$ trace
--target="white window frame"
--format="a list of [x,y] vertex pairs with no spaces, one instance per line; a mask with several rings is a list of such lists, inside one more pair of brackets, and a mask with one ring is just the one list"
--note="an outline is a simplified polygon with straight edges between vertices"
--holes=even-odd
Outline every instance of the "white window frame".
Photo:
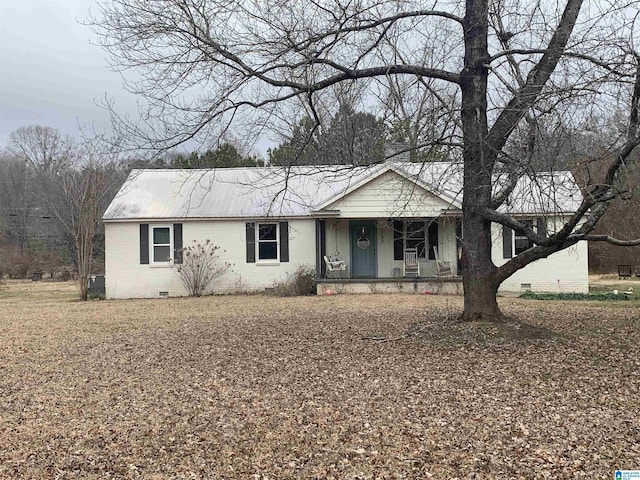
[[[278,222],[256,222],[255,233],[256,236],[255,241],[255,255],[256,263],[267,264],[279,264],[280,260],[280,230]],[[274,240],[260,240],[260,226],[271,225],[275,226],[276,237],[275,242],[276,242],[276,259],[260,259],[260,243],[270,243],[274,242]]]
[[[173,264],[174,258],[173,259],[174,252],[173,225],[169,224],[160,224],[158,225],[150,225],[150,238],[149,245],[150,251],[149,256],[151,265],[160,266],[170,266]],[[154,229],[160,229],[163,228],[169,228],[169,244],[155,244],[154,239]],[[169,260],[165,261],[156,261],[154,253],[154,246],[166,246],[169,245]]]

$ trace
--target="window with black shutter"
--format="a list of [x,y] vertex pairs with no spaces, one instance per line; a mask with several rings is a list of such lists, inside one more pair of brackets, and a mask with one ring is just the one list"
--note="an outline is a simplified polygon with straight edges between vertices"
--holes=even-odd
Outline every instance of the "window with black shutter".
[[261,262],[269,263],[280,262],[289,262],[289,226],[287,221],[280,222],[250,222],[246,223],[246,250],[248,263]]
[[[502,229],[503,245],[503,258],[508,259],[518,255],[535,246],[535,243],[525,235],[503,225]],[[542,218],[521,219],[520,222],[524,224],[541,235],[546,236],[546,220]]]

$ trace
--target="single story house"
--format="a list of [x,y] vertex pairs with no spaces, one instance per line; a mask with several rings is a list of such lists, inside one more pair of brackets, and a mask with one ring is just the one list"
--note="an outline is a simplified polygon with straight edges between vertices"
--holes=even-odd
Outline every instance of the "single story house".
[[[106,245],[106,297],[111,298],[133,298],[187,295],[173,266],[181,260],[180,249],[194,241],[209,240],[220,247],[224,258],[233,267],[211,287],[217,293],[266,290],[292,273],[301,265],[312,266],[317,273],[319,293],[395,291],[406,290],[461,293],[458,259],[463,236],[461,222],[462,165],[455,162],[412,163],[388,162],[367,167],[319,166],[244,168],[196,170],[134,170],[104,214]],[[550,232],[559,226],[563,218],[575,211],[582,197],[570,172],[556,172],[522,180],[504,209]],[[587,292],[587,242],[583,242],[538,261],[518,272],[500,286],[503,291]],[[493,258],[496,265],[532,246],[529,240],[499,225],[494,226]],[[408,273],[407,256],[413,255],[417,268]],[[332,268],[331,260],[339,261],[337,271]],[[439,266],[449,267],[444,276]]]

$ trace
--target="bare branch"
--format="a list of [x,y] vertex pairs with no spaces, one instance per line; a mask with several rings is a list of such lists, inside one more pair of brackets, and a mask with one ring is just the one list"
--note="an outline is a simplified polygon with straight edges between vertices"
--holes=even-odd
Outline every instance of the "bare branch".
[[623,240],[615,238],[609,235],[595,235],[590,235],[577,236],[579,240],[584,240],[602,242],[606,242],[618,246],[623,246],[627,247],[640,245],[640,239],[628,240]]

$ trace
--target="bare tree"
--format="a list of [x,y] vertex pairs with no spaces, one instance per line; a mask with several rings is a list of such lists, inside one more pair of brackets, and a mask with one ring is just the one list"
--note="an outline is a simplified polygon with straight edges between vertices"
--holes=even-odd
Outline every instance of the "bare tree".
[[[199,135],[221,134],[231,125],[266,125],[303,98],[317,122],[316,108],[327,89],[342,83],[363,82],[377,99],[381,88],[392,90],[400,77],[426,82],[448,102],[456,128],[443,131],[449,138],[432,138],[428,141],[457,147],[464,166],[463,215],[464,320],[502,318],[496,299],[497,288],[508,277],[530,263],[587,239],[623,244],[635,243],[591,234],[612,199],[620,193],[619,177],[640,142],[638,112],[640,97],[640,64],[634,43],[637,2],[614,0],[539,0],[531,3],[518,0],[435,0],[426,7],[419,1],[402,2],[381,0],[310,2],[273,0],[238,2],[215,0],[116,0],[102,3],[100,18],[92,21],[103,45],[111,54],[114,68],[135,70],[136,76],[128,84],[130,90],[145,97],[149,102],[142,123],[133,125],[116,116],[116,124],[144,139],[149,148],[168,148]],[[611,139],[608,155],[610,161],[603,181],[586,187],[584,198],[574,214],[564,216],[565,225],[544,235],[503,208],[517,191],[520,178],[526,175],[548,192],[544,205],[551,214],[558,208],[550,192],[559,186],[539,181],[526,161],[516,154],[515,131],[535,132],[540,121],[554,114],[576,129],[583,128],[591,119],[606,115],[613,105],[626,105],[628,113],[625,135]],[[491,260],[491,227],[495,222],[526,236],[537,245],[498,267]]]
[[27,248],[29,235],[37,207],[36,200],[32,186],[32,172],[27,164],[8,152],[0,152],[0,219],[4,220],[6,240],[17,245],[23,251]]
[[50,127],[34,125],[20,127],[9,135],[8,150],[18,158],[24,161],[31,167],[42,171],[48,174],[56,174],[73,163],[74,141],[71,137],[62,135],[58,130]]
[[61,170],[56,174],[45,175],[42,171],[44,190],[53,217],[57,220],[73,239],[79,282],[79,295],[81,300],[88,300],[88,283],[91,273],[96,237],[100,230],[102,213],[122,183],[122,179],[116,167],[116,155],[106,151],[99,139],[85,139],[76,145],[73,155],[75,159],[74,165]]

